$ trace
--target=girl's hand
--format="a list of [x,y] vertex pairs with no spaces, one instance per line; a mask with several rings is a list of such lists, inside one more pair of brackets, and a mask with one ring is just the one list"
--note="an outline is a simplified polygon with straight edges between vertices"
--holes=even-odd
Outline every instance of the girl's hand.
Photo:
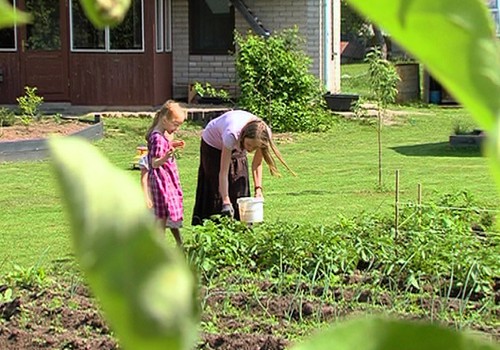
[[185,141],[181,140],[174,140],[176,141],[172,141],[172,147],[175,148],[184,148],[185,144]]

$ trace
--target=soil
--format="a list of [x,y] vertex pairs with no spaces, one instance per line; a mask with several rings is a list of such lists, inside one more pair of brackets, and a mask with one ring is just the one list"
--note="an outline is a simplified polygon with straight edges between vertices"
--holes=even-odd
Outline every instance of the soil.
[[28,125],[17,124],[6,127],[0,127],[0,142],[7,141],[17,141],[21,140],[45,138],[51,135],[67,135],[72,134],[89,126],[89,124],[78,120],[56,120],[52,118],[48,118],[38,121],[34,121]]
[[[336,302],[328,303],[320,298],[326,291],[320,288],[312,293],[319,298],[297,298],[296,293],[299,289],[310,290],[307,285],[292,287],[289,293],[285,291],[278,293],[275,286],[269,283],[263,282],[257,285],[258,291],[245,293],[241,292],[232,292],[219,288],[208,290],[202,287],[200,299],[204,304],[201,320],[205,325],[211,325],[212,332],[201,332],[195,350],[217,349],[222,350],[281,350],[291,347],[292,342],[286,338],[284,332],[293,333],[292,329],[299,330],[293,337],[300,336],[311,322],[330,322],[363,313],[364,305],[376,304],[390,309],[392,301],[388,292],[377,297],[368,290],[360,294],[359,289],[341,289],[328,291],[335,297]],[[22,288],[0,285],[0,349],[10,350],[39,349],[57,349],[100,350],[121,349],[99,311],[87,287],[80,282],[71,279],[64,281],[52,282],[43,286],[26,286]],[[489,339],[498,341],[500,337],[499,327],[472,326],[471,329]],[[451,298],[443,308],[452,308],[460,301]],[[3,297],[9,288],[15,291],[10,299]],[[357,310],[352,307],[352,302],[357,302],[360,306]],[[456,327],[451,322],[448,327]]]

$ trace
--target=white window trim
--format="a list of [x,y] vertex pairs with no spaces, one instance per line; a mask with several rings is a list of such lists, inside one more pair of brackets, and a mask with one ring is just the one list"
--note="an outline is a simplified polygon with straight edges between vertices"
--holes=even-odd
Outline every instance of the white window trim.
[[73,35],[73,26],[72,5],[72,1],[69,1],[69,6],[68,6],[70,22],[70,52],[95,53],[102,53],[106,52],[113,53],[141,53],[145,52],[145,46],[144,23],[144,0],[140,0],[141,2],[141,16],[142,14],[141,22],[142,26],[141,31],[142,49],[110,49],[110,38],[109,34],[110,28],[106,26],[103,30],[105,31],[105,35],[104,39],[105,43],[105,47],[101,49],[80,49],[74,48]]
[[[12,48],[0,48],[0,52],[17,52],[18,47],[17,46],[17,24],[14,24],[14,25],[12,28],[14,32],[14,47]],[[13,5],[14,13],[17,11],[16,3],[16,0],[13,0],[12,7]],[[10,29],[8,28],[3,28],[6,29]]]
[[164,29],[165,35],[164,33],[165,39],[164,44],[165,52],[172,52],[172,0],[165,0],[165,6],[164,4],[165,12],[165,20]]
[[[164,10],[164,1],[166,0],[155,0],[155,16],[156,24],[155,41],[156,51],[157,53],[165,51],[164,50],[164,14],[163,16]],[[158,8],[158,5],[160,5],[160,8]],[[160,43],[160,46],[157,44]],[[161,14],[160,16],[158,15]]]

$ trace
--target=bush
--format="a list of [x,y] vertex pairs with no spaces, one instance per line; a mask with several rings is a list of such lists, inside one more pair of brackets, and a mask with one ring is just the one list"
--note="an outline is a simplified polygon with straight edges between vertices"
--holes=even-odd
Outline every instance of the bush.
[[14,125],[15,121],[15,116],[14,112],[7,108],[0,108],[0,127],[5,127]]
[[317,78],[308,71],[312,60],[298,48],[303,41],[298,35],[298,31],[295,27],[273,35],[267,39],[250,33],[244,39],[240,33],[235,32],[235,39],[237,46],[236,67],[241,93],[239,101],[240,106],[261,117],[270,124],[273,130],[281,132],[288,131],[319,131],[326,130],[332,122],[332,114],[326,110],[323,96],[325,92]]
[[44,98],[37,95],[37,88],[33,87],[25,86],[25,95],[17,98],[18,105],[21,111],[21,120],[24,125],[29,125],[33,119],[40,117],[39,113],[39,109],[40,105],[44,102]]

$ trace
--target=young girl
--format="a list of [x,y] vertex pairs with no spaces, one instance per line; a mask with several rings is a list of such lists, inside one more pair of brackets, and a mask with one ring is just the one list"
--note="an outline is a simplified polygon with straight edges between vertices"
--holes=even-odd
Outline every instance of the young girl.
[[272,133],[266,123],[256,116],[248,112],[240,110],[233,110],[225,113],[209,122],[202,133],[200,153],[200,162],[195,202],[192,221],[192,225],[199,225],[206,219],[215,214],[222,214],[232,216],[239,220],[239,213],[236,200],[241,197],[246,197],[250,196],[247,152],[255,152],[252,163],[252,171],[254,186],[254,197],[263,197],[262,176],[262,159],[266,162],[272,175],[280,176],[271,153],[293,174],[295,174],[286,163],[272,140]]
[[148,181],[154,212],[162,232],[166,227],[170,228],[178,246],[182,246],[182,241],[180,233],[180,229],[183,221],[183,196],[177,166],[174,155],[174,148],[184,146],[184,141],[173,141],[173,136],[185,120],[185,113],[178,103],[168,100],[156,114],[151,126],[146,134],[146,138],[148,142]]

